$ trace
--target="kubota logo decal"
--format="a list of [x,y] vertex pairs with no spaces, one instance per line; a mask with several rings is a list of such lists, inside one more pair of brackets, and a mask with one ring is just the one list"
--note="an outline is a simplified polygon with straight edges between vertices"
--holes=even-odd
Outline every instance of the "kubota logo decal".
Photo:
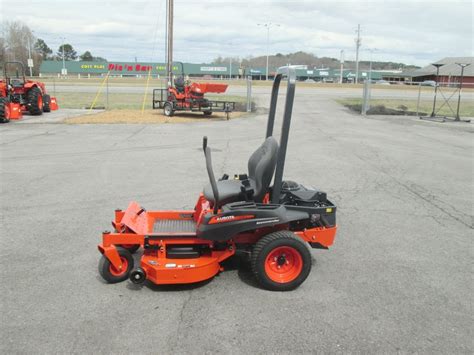
[[231,215],[233,216],[228,216],[218,217],[216,218],[216,222],[222,222],[235,219],[235,216]]
[[255,217],[254,215],[241,215],[237,216],[233,215],[229,215],[227,216],[219,216],[221,217],[215,216],[210,219],[210,220],[209,224],[226,223],[226,222],[237,221],[242,220],[251,219]]

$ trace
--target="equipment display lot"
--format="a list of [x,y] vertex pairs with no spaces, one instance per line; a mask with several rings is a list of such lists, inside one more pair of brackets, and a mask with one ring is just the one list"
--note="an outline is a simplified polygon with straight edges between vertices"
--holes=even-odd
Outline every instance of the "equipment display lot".
[[1,125],[0,157],[2,216],[1,234],[2,266],[2,353],[23,352],[102,352],[189,353],[200,352],[285,352],[298,353],[315,351],[406,352],[416,351],[454,353],[471,351],[472,249],[472,126],[468,124],[434,123],[405,118],[360,118],[328,99],[297,88],[284,178],[323,188],[338,207],[338,235],[331,251],[311,251],[316,263],[310,276],[298,290],[283,294],[258,289],[248,271],[231,266],[208,284],[177,287],[137,287],[128,282],[112,285],[104,284],[97,272],[101,231],[110,228],[114,208],[125,208],[130,200],[137,200],[147,209],[193,208],[197,193],[208,182],[202,152],[202,136],[207,135],[212,143],[214,169],[218,175],[245,172],[248,156],[262,142],[266,115],[251,118],[186,124],[138,125],[99,125],[29,124]]

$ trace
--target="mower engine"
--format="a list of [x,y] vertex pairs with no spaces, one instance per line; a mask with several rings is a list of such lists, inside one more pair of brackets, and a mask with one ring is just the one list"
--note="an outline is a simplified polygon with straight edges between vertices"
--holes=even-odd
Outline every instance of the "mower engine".
[[[336,225],[336,207],[332,202],[327,199],[327,195],[325,192],[312,188],[308,188],[293,181],[283,181],[280,197],[280,204],[298,206],[303,210],[307,209],[311,209],[311,219],[306,227],[307,228],[322,227],[330,228]],[[298,227],[301,227],[301,223],[299,222]]]

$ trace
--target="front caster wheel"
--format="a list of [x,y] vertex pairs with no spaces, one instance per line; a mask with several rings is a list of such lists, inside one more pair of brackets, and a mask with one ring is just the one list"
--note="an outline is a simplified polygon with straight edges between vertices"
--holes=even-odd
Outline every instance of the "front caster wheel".
[[305,281],[311,270],[311,255],[306,243],[289,231],[279,231],[267,235],[263,237],[256,243],[251,256],[251,264],[252,270],[257,280],[262,287],[269,290],[278,291],[288,291],[296,288]]
[[123,265],[121,269],[115,268],[107,258],[103,255],[99,263],[99,273],[106,282],[110,283],[117,283],[123,281],[127,279],[134,265],[134,261],[131,253],[127,250],[120,247],[116,247]]
[[146,281],[146,272],[140,267],[135,270],[133,270],[130,274],[130,279],[132,283],[136,284],[140,284]]

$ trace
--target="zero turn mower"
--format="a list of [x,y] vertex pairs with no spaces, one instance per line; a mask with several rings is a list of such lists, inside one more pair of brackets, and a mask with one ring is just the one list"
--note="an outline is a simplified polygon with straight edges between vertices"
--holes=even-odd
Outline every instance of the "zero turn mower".
[[[265,141],[251,156],[248,162],[248,173],[237,175],[232,180],[226,175],[216,181],[211,160],[211,150],[207,143],[207,136],[203,140],[203,148],[210,182],[199,196],[194,210],[182,210],[148,211],[133,201],[125,211],[116,210],[113,224],[114,232],[105,231],[98,248],[102,255],[99,265],[99,273],[109,283],[121,282],[130,277],[131,282],[138,284],[148,280],[155,284],[188,284],[210,279],[223,270],[222,262],[236,254],[250,255],[251,270],[258,282],[264,289],[282,291],[296,289],[308,276],[311,269],[311,255],[308,247],[326,249],[333,244],[336,232],[336,207],[327,198],[324,192],[307,188],[296,182],[282,180],[294,98],[296,77],[294,67],[282,67],[274,79]],[[279,144],[273,136],[273,132],[279,87],[283,74],[288,76],[287,94]],[[143,251],[139,267],[135,267],[132,254],[141,247]],[[270,186],[274,175],[274,184]]]

